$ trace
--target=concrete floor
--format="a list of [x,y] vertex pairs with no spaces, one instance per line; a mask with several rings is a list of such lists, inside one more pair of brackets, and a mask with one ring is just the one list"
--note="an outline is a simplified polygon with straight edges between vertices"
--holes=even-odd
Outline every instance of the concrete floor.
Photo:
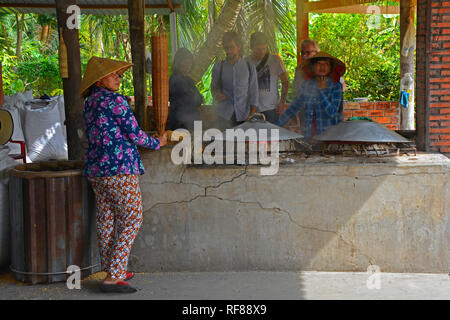
[[[256,272],[190,272],[168,273],[139,273],[129,282],[137,288],[138,292],[131,294],[106,294],[99,292],[98,287],[103,274],[97,273],[81,281],[81,289],[69,290],[64,282],[51,284],[37,285],[29,285],[15,281],[11,273],[4,273],[0,275],[0,300],[74,300],[122,299],[161,300],[295,300],[308,299],[312,300],[331,299],[373,300],[412,299],[426,300],[437,299],[450,299],[450,276],[446,274],[414,274],[384,273],[372,275],[362,272]],[[367,284],[369,278],[369,284],[370,290]]]

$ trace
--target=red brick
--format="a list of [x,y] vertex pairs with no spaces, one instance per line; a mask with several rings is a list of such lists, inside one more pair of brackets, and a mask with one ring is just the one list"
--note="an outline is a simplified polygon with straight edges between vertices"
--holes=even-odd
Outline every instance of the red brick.
[[446,13],[450,13],[450,8],[446,9],[448,8],[442,8],[440,9],[431,9],[431,14],[433,15],[437,14],[435,15]]
[[450,55],[450,51],[439,51],[435,52],[432,52],[431,55],[434,56],[434,55],[441,56]]
[[442,108],[438,111],[440,111],[440,114],[450,114],[450,108]]
[[[430,64],[430,68],[433,69],[448,69],[450,68],[450,64]],[[450,42],[448,43],[444,43],[444,46],[448,47],[446,48],[450,47]],[[449,46],[446,46],[447,45]]]
[[450,127],[450,122],[446,122],[444,121],[440,123],[440,127]]
[[430,62],[434,62],[441,63],[439,62],[444,62],[446,61],[441,61],[441,57],[439,56],[434,56],[430,58],[429,60]]
[[432,142],[431,145],[434,146],[450,146],[450,140],[448,141],[440,141]]
[[395,124],[398,123],[399,123],[399,121],[398,117],[390,117],[391,123]]
[[368,111],[366,110],[354,110],[353,112],[353,116],[358,117],[367,117],[368,115]]
[[343,111],[344,117],[352,117],[352,111],[350,110],[345,110]]
[[344,110],[348,110],[349,109],[351,110],[356,109],[360,109],[360,106],[358,102],[348,102],[344,103]]
[[[450,23],[432,23],[431,26],[433,28],[446,28],[450,27]],[[450,8],[445,8],[447,9],[432,9],[432,14],[435,13],[450,13]],[[438,11],[439,12],[434,12],[434,11]]]
[[430,116],[430,120],[450,120],[450,115],[440,115],[438,116]]
[[450,90],[431,90],[430,93],[430,95],[450,95]]
[[390,109],[391,107],[391,103],[389,102],[377,102],[375,108],[376,109]]
[[450,103],[430,103],[430,107],[433,108],[446,108],[450,107]]
[[384,116],[397,116],[397,111],[387,110],[384,112]]
[[391,118],[389,117],[374,117],[374,120],[379,123],[384,124],[390,124],[391,122]]
[[450,41],[450,36],[432,36],[432,41],[436,42],[445,41]]
[[430,133],[450,133],[450,128],[431,128],[430,131]]
[[433,140],[439,140],[439,136],[437,135],[430,135],[430,139]]
[[393,124],[389,124],[385,126],[387,128],[391,130],[398,130],[398,125]]
[[370,110],[369,112],[369,116],[384,116],[384,114],[383,110]]
[[375,105],[375,103],[373,102],[363,102],[365,103],[360,103],[360,109],[374,109]]
[[442,140],[450,140],[450,135],[441,135],[438,137]]
[[450,153],[450,148],[440,148],[440,152],[445,153]]
[[[449,78],[434,78],[429,80],[432,82],[447,82]],[[450,75],[450,71],[448,70],[443,70],[441,73],[442,76],[446,76]],[[436,80],[444,80],[442,81],[434,81]]]
[[[439,97],[441,101],[450,101],[450,95],[444,95],[446,96],[441,96]],[[433,101],[439,101],[439,99],[435,100]]]

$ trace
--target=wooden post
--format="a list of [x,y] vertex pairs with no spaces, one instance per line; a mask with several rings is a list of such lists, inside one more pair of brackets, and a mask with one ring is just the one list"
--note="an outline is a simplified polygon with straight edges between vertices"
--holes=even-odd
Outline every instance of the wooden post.
[[[415,106],[415,90],[414,92],[415,84],[414,78],[415,70],[415,59],[414,49],[408,52],[407,56],[404,55],[404,39],[410,24],[414,29],[414,20],[416,8],[413,0],[400,0],[400,48],[401,52],[400,57],[400,68],[401,90],[408,90],[410,97],[408,105],[408,108],[401,107],[401,113],[400,130],[414,130],[415,128],[414,114]],[[406,82],[408,72],[411,75],[412,79],[406,87],[402,86]]]
[[145,47],[144,12],[144,4],[142,0],[128,0],[129,29],[131,44],[131,50],[133,66],[133,84],[134,88],[135,110],[137,120],[142,128],[147,131],[149,130],[148,110],[147,105],[148,103],[146,85],[146,68]]
[[81,66],[78,28],[68,29],[67,22],[70,16],[67,12],[67,7],[71,5],[76,5],[76,0],[56,0],[56,8],[58,24],[58,30],[62,30],[63,39],[67,47],[68,79],[62,79],[63,83],[66,123],[68,151],[69,160],[80,160],[84,159],[84,150],[80,144],[84,135],[84,124],[82,115],[83,105],[80,94],[81,80]]
[[300,45],[302,40],[309,38],[309,17],[305,3],[306,4],[309,0],[296,0],[296,7],[297,39],[297,65],[301,65],[301,50]]
[[2,72],[2,63],[0,60],[0,108],[1,108],[4,102],[4,94],[3,89]]

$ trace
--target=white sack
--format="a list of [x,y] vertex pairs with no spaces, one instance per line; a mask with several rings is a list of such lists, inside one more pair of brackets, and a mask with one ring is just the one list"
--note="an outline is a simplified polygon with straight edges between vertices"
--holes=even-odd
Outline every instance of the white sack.
[[31,105],[25,105],[25,121],[24,132],[28,155],[29,159],[34,162],[39,161],[46,161],[51,159],[62,160],[68,160],[67,144],[63,133],[58,105],[55,101],[51,101],[48,106],[40,108],[35,108]]

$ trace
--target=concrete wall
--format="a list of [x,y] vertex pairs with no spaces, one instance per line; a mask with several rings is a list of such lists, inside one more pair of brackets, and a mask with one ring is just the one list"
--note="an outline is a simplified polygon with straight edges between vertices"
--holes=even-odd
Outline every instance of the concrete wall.
[[449,184],[450,160],[439,154],[382,158],[294,157],[295,163],[281,165],[276,176],[260,176],[260,166],[174,166],[170,159],[171,148],[166,147],[159,151],[140,151],[148,173],[140,177],[144,201],[144,222],[132,250],[130,269],[144,271],[310,270],[325,271],[366,271],[369,265],[376,264],[385,272],[448,272],[450,265],[450,193]]

